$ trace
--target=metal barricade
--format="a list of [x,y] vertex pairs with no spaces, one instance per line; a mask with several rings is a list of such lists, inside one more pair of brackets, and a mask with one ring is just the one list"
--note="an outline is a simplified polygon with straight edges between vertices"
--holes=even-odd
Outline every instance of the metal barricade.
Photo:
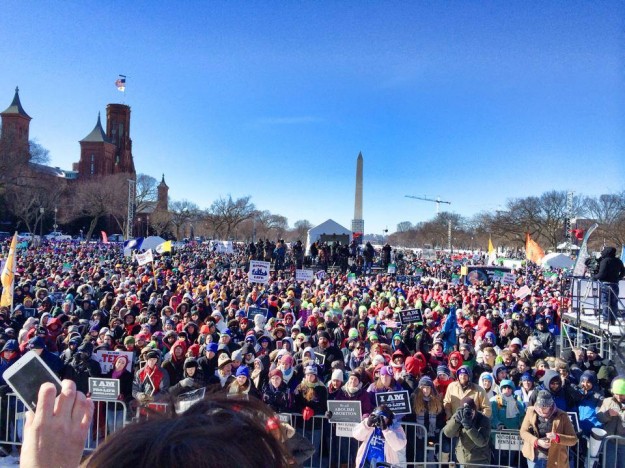
[[625,464],[625,437],[613,435],[611,436],[606,436],[603,440],[601,450],[602,468],[622,468]]
[[[94,406],[93,420],[86,441],[85,450],[95,450],[99,444],[115,431],[122,428],[128,422],[128,412],[125,402],[116,400],[93,400]],[[27,409],[16,394],[10,393],[0,399],[0,445],[21,445],[23,440],[23,428]]]
[[[360,442],[351,436],[351,430],[348,424],[342,423],[332,423],[323,416],[315,416],[304,422],[302,415],[298,413],[286,413],[278,416],[282,421],[289,422],[295,429],[297,434],[303,437],[311,443],[315,450],[311,458],[305,461],[303,466],[308,468],[329,467],[355,467],[356,456]],[[425,426],[410,422],[400,422],[407,439],[407,447],[400,452],[400,461],[405,462],[421,462],[434,459],[435,446],[428,443],[427,432]]]

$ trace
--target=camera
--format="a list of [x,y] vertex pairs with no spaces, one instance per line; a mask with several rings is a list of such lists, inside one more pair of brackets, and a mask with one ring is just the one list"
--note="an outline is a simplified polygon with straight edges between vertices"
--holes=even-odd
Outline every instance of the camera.
[[463,419],[473,419],[474,414],[474,410],[469,406],[465,404],[462,411],[462,415]]
[[591,256],[584,261],[585,266],[586,266],[588,271],[591,275],[595,275],[598,274],[600,265],[600,259],[596,258],[595,256]]

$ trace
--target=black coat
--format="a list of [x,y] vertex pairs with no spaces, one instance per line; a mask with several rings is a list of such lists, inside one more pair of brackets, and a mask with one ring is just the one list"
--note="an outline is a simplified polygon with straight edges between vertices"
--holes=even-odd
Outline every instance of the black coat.
[[599,270],[597,274],[593,276],[593,279],[605,282],[617,283],[625,277],[625,268],[622,261],[616,257],[616,249],[613,247],[605,247],[602,252],[599,266]]

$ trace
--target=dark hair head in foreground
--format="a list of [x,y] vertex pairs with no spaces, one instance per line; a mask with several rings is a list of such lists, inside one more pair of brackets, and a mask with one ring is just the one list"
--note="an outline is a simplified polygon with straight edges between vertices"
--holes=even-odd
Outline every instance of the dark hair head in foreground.
[[258,468],[273,467],[278,468],[287,467],[288,454],[282,442],[274,414],[258,401],[209,399],[199,402],[180,415],[164,415],[152,412],[146,420],[131,424],[116,432],[83,462],[83,467],[140,468],[168,467],[175,468],[228,468],[243,467]]

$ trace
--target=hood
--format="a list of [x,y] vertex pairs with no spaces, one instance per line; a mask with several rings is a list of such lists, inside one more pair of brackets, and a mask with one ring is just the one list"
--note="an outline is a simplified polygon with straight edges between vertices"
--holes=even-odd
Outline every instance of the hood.
[[593,389],[596,387],[597,383],[597,376],[595,372],[594,371],[586,370],[581,375],[579,379],[581,383],[581,380],[586,379],[593,384]]
[[560,377],[557,371],[550,369],[546,370],[544,375],[541,379],[542,384],[545,388],[549,388],[549,384],[555,377],[560,378]]
[[[448,365],[451,371],[455,372],[456,371],[463,365],[463,360],[464,360],[462,355],[463,354],[458,351],[453,351],[449,356],[448,361]],[[452,356],[454,356],[458,358],[458,363],[455,367],[451,364],[451,360]]]
[[487,330],[492,329],[492,325],[491,321],[484,316],[483,316],[479,318],[477,325],[478,329],[480,329]]
[[503,363],[502,365],[501,363],[494,366],[492,374],[496,382],[497,380],[497,376],[498,372],[502,369],[507,369],[507,368]]
[[495,385],[494,384],[494,379],[492,375],[488,372],[483,372],[480,376],[480,377],[479,381],[480,385],[483,379],[487,379],[491,381],[491,384]]
[[616,247],[607,246],[605,247],[604,247],[601,253],[601,257],[604,258],[615,258],[616,256]]
[[1,352],[8,351],[19,351],[19,346],[17,340],[13,339],[9,339],[11,340],[7,340],[4,346],[1,351]]

